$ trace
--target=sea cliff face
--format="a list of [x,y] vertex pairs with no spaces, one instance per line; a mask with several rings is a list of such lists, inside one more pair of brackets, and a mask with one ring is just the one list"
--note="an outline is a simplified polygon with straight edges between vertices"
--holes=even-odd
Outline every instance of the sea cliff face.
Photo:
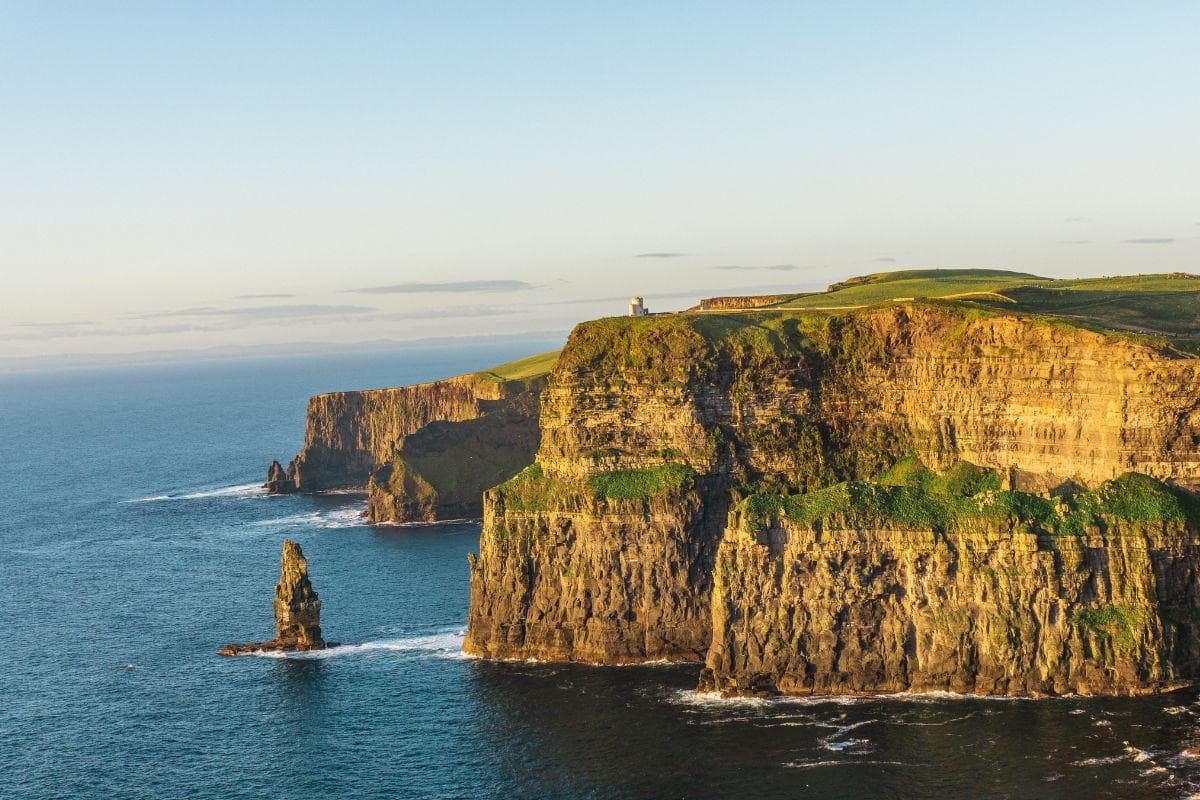
[[[1195,575],[1195,549],[1187,534],[1114,528],[1060,541],[999,519],[986,533],[905,529],[860,520],[842,528],[776,528],[776,550],[746,532],[735,510],[742,497],[763,491],[787,495],[878,475],[908,456],[943,471],[964,460],[996,472],[1001,487],[1044,495],[1067,492],[1135,472],[1194,488],[1200,481],[1200,362],[1138,341],[1060,323],[923,303],[909,303],[846,313],[695,314],[588,322],[575,329],[542,396],[540,445],[534,469],[486,494],[480,553],[472,563],[468,652],[489,656],[615,662],[666,658],[688,660],[707,650],[707,684],[728,692],[883,691],[930,688],[999,692],[1138,691],[1166,687],[1195,676],[1191,628],[1164,627],[1162,613]],[[1120,648],[1103,638],[1104,616],[1126,613]],[[1010,614],[1005,622],[953,622],[976,611]],[[855,656],[866,660],[860,670],[843,669]],[[988,575],[1016,574],[1001,585]]]
[[375,522],[406,522],[477,516],[481,514],[481,492],[531,463],[538,444],[537,399],[545,377],[509,381],[482,372],[424,384],[383,389],[329,393],[311,397],[308,406],[304,447],[283,472],[273,463],[266,486],[274,492],[315,492],[347,488],[368,489],[368,517]]
[[803,526],[783,521],[758,530],[735,516],[720,547],[714,578],[712,641],[701,685],[730,694],[834,694],[939,690],[986,694],[1128,694],[1171,689],[1190,683],[1200,675],[1200,599],[1197,595],[1200,537],[1180,525],[1117,524],[1078,536],[1049,536],[1018,532],[1005,523],[944,532],[864,525],[843,518]]
[[592,663],[627,663],[661,659],[699,660],[709,644],[709,584],[715,552],[713,538],[696,535],[707,528],[699,492],[691,483],[645,499],[606,499],[569,491],[542,501],[509,485],[487,493],[480,554],[471,563],[471,598],[465,651],[487,657],[582,661]]

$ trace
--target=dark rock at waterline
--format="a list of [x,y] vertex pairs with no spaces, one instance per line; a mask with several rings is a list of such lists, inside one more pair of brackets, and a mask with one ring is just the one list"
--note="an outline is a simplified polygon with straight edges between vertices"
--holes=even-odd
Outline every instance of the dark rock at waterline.
[[278,460],[273,460],[267,470],[266,481],[262,486],[271,494],[285,494],[295,492],[297,488],[294,474],[289,474],[290,468],[286,471]]
[[308,577],[306,560],[299,545],[291,540],[285,540],[283,544],[280,581],[275,588],[274,611],[276,626],[275,638],[269,641],[232,644],[219,648],[218,654],[232,656],[264,652],[282,652],[319,650],[337,644],[323,641],[319,618],[321,602]]

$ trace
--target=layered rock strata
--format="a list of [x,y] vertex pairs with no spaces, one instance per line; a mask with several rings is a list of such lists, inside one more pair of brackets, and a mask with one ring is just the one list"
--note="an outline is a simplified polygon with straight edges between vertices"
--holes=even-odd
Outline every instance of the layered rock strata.
[[[917,302],[844,313],[710,313],[587,322],[574,330],[543,395],[537,473],[486,494],[480,553],[472,562],[470,623],[465,650],[482,655],[616,663],[663,658],[689,660],[708,649],[709,683],[726,691],[889,691],[907,687],[1003,692],[1138,691],[1168,687],[1193,676],[1187,633],[1163,628],[1159,613],[1194,575],[1192,545],[1143,532],[1049,543],[995,530],[989,539],[955,538],[946,533],[848,528],[839,533],[787,531],[796,552],[774,567],[748,545],[728,511],[747,492],[800,492],[877,474],[910,454],[941,470],[963,459],[1001,472],[1005,487],[1045,493],[1094,484],[1133,471],[1192,488],[1200,484],[1200,361],[1131,339],[1034,319]],[[1132,656],[1069,620],[1095,606],[1101,615],[1130,613]],[[989,608],[1014,616],[1012,627],[952,627],[949,619]],[[692,476],[678,487],[653,488],[660,471],[678,467]],[[864,584],[857,602],[835,605],[847,579]],[[597,487],[613,479],[634,486],[616,502]],[[839,671],[852,652],[874,661],[851,676]],[[792,662],[756,654],[765,640],[791,654]],[[802,646],[828,660],[800,668]],[[868,630],[881,629],[889,644],[872,651]],[[1002,567],[1014,575],[1003,587],[986,576]],[[795,584],[789,595],[775,585],[786,577]],[[1039,632],[1010,642],[1017,629]],[[849,627],[820,630],[844,617]],[[944,609],[938,628],[927,618]]]
[[597,498],[582,492],[566,492],[543,503],[522,502],[521,493],[510,486],[490,491],[486,497],[484,527],[479,556],[471,559],[471,591],[466,652],[493,658],[529,658],[596,663],[633,663],[657,659],[700,660],[710,640],[708,594],[719,521],[692,480],[654,497],[634,499]]
[[838,518],[811,525],[778,522],[759,530],[735,518],[722,541],[714,574],[712,642],[700,686],[730,694],[843,694],[939,690],[994,695],[1131,694],[1175,689],[1200,678],[1200,599],[1196,577],[1200,564],[1200,536],[1180,525],[1115,524],[1080,536],[1037,536],[1001,523],[945,532],[864,525]]
[[530,464],[538,445],[537,398],[545,377],[506,381],[482,372],[424,384],[385,389],[332,393],[314,396],[309,400],[304,447],[286,469],[272,461],[265,486],[271,493],[318,492],[336,489],[367,489],[369,518],[372,522],[407,522],[480,516],[482,492]]
[[284,540],[281,561],[281,576],[276,586],[273,606],[276,628],[275,637],[268,641],[226,645],[217,651],[221,655],[231,656],[265,652],[281,652],[318,650],[337,644],[324,642],[320,625],[321,602],[308,577],[307,562],[299,545],[292,540]]

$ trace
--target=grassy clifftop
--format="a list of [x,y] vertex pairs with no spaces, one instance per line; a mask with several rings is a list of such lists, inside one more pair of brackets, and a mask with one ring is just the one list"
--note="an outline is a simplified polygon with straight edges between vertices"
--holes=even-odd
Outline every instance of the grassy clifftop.
[[839,311],[886,303],[928,299],[1013,313],[1053,317],[1089,326],[1121,331],[1181,337],[1200,337],[1200,276],[1177,273],[1074,279],[1047,279],[1026,273],[976,269],[913,270],[865,275],[834,284],[824,293],[798,295],[777,304],[772,308]]
[[553,369],[561,351],[557,350],[527,357],[490,368],[475,374],[481,377],[488,378],[500,381],[526,381],[540,377],[547,374]]

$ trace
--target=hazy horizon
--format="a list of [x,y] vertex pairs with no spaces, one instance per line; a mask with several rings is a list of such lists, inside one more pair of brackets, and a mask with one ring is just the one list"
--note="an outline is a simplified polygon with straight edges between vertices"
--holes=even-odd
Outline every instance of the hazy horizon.
[[1058,277],[1200,270],[1200,158],[1192,142],[1200,117],[1193,76],[1200,73],[1200,6],[1180,2],[991,7],[975,4],[738,4],[581,5],[379,4],[295,8],[289,5],[8,4],[0,12],[0,94],[9,124],[0,131],[0,249],[7,302],[0,309],[0,358],[47,358],[74,353],[112,354],[517,334],[569,329],[578,320],[622,312],[629,295],[641,294],[652,309],[679,309],[711,294],[814,290],[851,275],[905,268],[994,267]]

